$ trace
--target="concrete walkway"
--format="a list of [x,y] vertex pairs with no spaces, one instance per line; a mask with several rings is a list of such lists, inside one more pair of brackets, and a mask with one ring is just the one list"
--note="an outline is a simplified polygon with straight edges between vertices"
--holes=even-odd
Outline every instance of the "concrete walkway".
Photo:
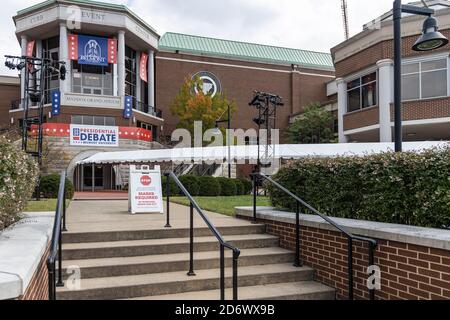
[[[128,213],[128,201],[110,201],[72,201],[68,209],[67,218],[69,233],[92,232],[158,230],[164,229],[166,222],[166,214],[142,214],[132,215]],[[176,204],[171,204],[171,224],[174,229],[189,228],[189,207]],[[205,211],[208,217],[216,227],[223,227],[251,225],[251,223],[216,213]],[[194,223],[196,228],[206,226],[199,214],[195,212],[194,217]]]

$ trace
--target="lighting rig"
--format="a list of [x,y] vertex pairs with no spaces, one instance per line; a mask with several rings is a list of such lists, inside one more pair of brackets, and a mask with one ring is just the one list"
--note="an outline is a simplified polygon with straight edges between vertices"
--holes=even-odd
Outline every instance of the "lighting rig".
[[[42,166],[43,144],[43,133],[42,126],[44,121],[45,81],[46,75],[52,74],[59,74],[60,80],[65,80],[67,71],[65,62],[52,60],[43,58],[39,58],[24,56],[11,56],[7,55],[6,58],[5,66],[11,70],[15,70],[19,71],[24,79],[22,83],[24,84],[23,92],[23,98],[21,101],[21,107],[24,113],[22,123],[22,149],[29,154],[37,158],[39,165]],[[35,106],[37,111],[33,116],[30,111],[30,106]],[[30,142],[34,138],[34,143]]]
[[[22,150],[36,158],[40,167],[42,167],[43,147],[43,132],[44,114],[45,94],[44,92],[46,87],[45,80],[49,75],[59,75],[60,80],[65,80],[67,71],[65,62],[52,60],[43,58],[38,58],[26,56],[6,56],[5,66],[11,70],[18,70],[21,74],[21,107],[24,113],[22,123]],[[40,200],[40,191],[38,182],[35,194],[37,200]],[[30,106],[36,107],[36,111],[33,115],[30,111]]]
[[[252,120],[258,125],[258,162],[254,172],[260,172],[262,168],[270,168],[275,158],[275,141],[273,141],[272,130],[276,129],[277,111],[279,107],[284,106],[283,98],[275,94],[256,91],[255,90],[253,99],[249,104],[257,109],[260,115]],[[260,134],[262,130],[266,130],[267,134],[264,134],[262,138]]]

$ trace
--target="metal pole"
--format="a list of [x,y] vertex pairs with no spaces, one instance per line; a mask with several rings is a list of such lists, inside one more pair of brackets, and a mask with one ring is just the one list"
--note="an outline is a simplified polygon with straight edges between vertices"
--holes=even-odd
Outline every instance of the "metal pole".
[[300,204],[297,200],[296,220],[296,256],[294,266],[297,267],[302,267],[301,259],[300,244]]
[[231,167],[232,169],[231,162],[231,109],[229,104],[228,107],[228,130],[227,134],[228,146],[228,178],[232,179]]
[[256,223],[257,223],[257,175],[255,172],[252,176],[253,188],[253,222]]
[[95,164],[92,164],[92,192],[95,193]]
[[194,276],[196,275],[194,271],[194,207],[192,203],[190,205],[190,269],[188,273],[188,276]]
[[56,300],[55,297],[54,285],[55,281],[55,274],[54,269],[52,265],[48,264],[47,266],[48,270],[48,284],[49,300],[51,301]]
[[58,287],[64,287],[63,277],[62,274],[62,235],[61,226],[60,228],[58,250],[58,283],[55,285]]
[[225,300],[225,249],[224,245],[221,244],[220,247],[220,300],[223,301]]
[[67,232],[66,219],[66,200],[67,196],[66,193],[66,189],[64,186],[63,199],[63,223],[62,230],[65,232]]
[[349,300],[354,300],[353,285],[353,239],[349,237],[348,240],[348,281],[348,292]]
[[167,219],[165,228],[171,228],[170,221],[170,183],[170,176],[168,175],[166,175],[166,201]]
[[395,0],[393,9],[394,29],[394,99],[395,121],[395,152],[402,152],[402,86],[402,79],[401,70],[402,56],[401,58],[402,50],[401,23],[402,13],[402,7],[401,0]]
[[233,251],[233,293],[233,301],[237,301],[238,299],[238,263],[239,253]]

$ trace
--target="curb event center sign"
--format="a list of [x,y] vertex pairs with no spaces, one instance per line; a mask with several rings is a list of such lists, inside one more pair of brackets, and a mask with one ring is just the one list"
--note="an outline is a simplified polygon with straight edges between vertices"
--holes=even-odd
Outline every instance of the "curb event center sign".
[[70,128],[70,146],[82,146],[109,147],[119,147],[119,127],[103,127],[79,125],[74,125],[72,124]]

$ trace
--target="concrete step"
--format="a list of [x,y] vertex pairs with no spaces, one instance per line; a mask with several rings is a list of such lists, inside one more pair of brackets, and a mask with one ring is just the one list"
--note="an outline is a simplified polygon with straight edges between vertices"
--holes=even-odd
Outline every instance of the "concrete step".
[[[63,262],[64,274],[67,275],[66,268],[72,268],[75,266],[81,269],[81,278],[86,279],[123,276],[132,275],[137,275],[168,272],[185,271],[189,270],[189,261],[190,257],[189,253],[179,253],[177,254],[170,254],[143,256],[123,258],[92,259],[88,260],[69,260]],[[295,254],[290,251],[285,250],[278,247],[269,247],[271,248],[250,249],[244,250],[239,260],[239,267],[285,263],[289,263],[294,261]],[[216,269],[220,267],[219,252],[215,251],[199,252],[194,255],[195,267],[196,270]],[[230,250],[226,250],[225,254],[226,258],[226,266],[231,268],[232,258],[232,254]]]
[[[184,253],[189,252],[190,244],[190,238],[174,238],[166,239],[158,239],[131,241],[124,241],[102,242],[91,243],[65,244],[63,248],[63,260],[77,260],[106,258],[131,257],[163,254]],[[273,236],[264,234],[251,234],[247,235],[236,235],[224,237],[233,245],[241,249],[275,247],[279,245],[279,239]],[[214,237],[196,237],[194,248],[196,252],[215,251],[219,249],[218,240]]]
[[[86,233],[68,232],[63,234],[63,244],[78,243],[104,242],[140,240],[178,238],[185,238],[189,237],[190,232],[189,228],[170,228],[166,229],[155,229],[135,231],[125,231],[91,232]],[[234,235],[244,235],[265,233],[266,229],[266,226],[257,224],[253,225],[249,224],[244,225],[219,227],[218,229],[223,236]],[[210,236],[211,232],[207,227],[195,228],[195,237]]]
[[[335,290],[329,287],[313,281],[303,281],[301,282],[285,283],[246,287],[239,288],[238,295],[238,299],[242,301],[249,300],[316,300],[335,300]],[[165,295],[145,297],[135,298],[129,300],[153,300],[176,301],[207,301],[216,300],[220,295],[220,290],[211,290],[207,291],[190,292],[170,295]],[[225,293],[226,299],[231,301],[232,297],[232,289],[227,289]]]
[[[81,279],[81,288],[77,291],[70,291],[67,287],[58,289],[57,299],[62,300],[102,300],[125,299],[202,291],[215,290],[219,289],[219,269],[210,269],[206,270],[197,270],[195,277],[188,277],[185,272],[176,272],[107,278]],[[239,268],[239,289],[250,286],[257,286],[281,283],[311,281],[313,276],[313,270],[307,267],[297,268],[293,267],[292,264],[273,264],[275,265],[253,266]],[[226,288],[232,288],[232,269],[226,268]]]

